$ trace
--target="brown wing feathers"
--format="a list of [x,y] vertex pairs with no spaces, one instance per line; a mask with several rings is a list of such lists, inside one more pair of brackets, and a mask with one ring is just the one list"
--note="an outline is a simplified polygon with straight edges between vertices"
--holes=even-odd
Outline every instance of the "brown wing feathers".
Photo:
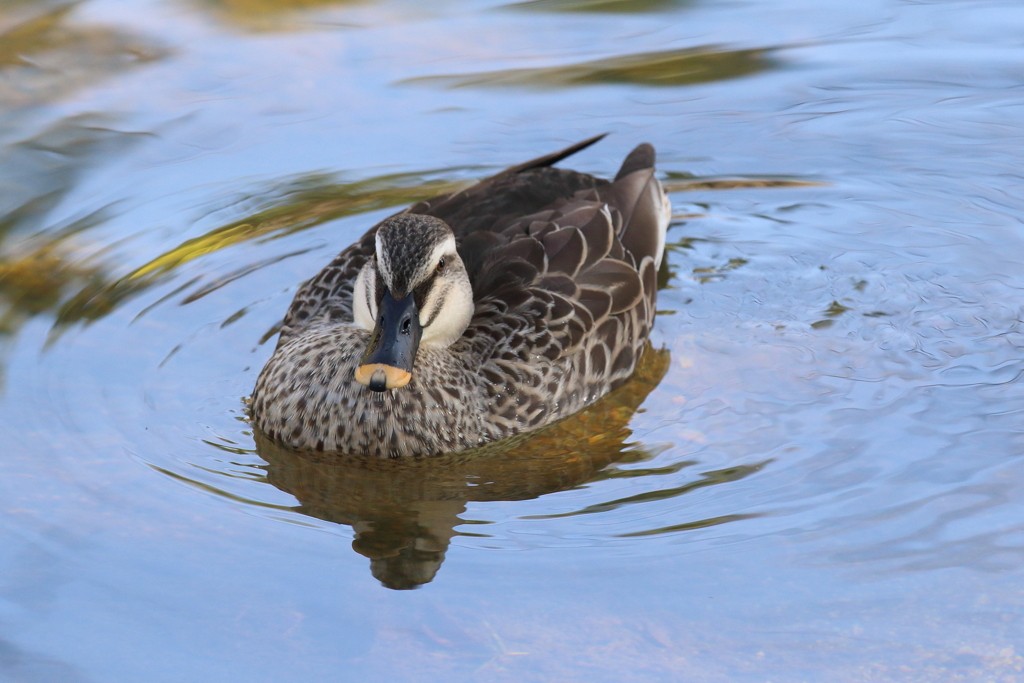
[[[477,265],[470,270],[477,310],[464,339],[481,363],[481,375],[495,408],[495,419],[512,433],[574,412],[630,377],[653,322],[658,252],[663,241],[663,196],[653,171],[654,151],[644,144],[628,156],[614,183],[527,164],[498,175],[488,191],[517,187],[518,199],[543,183],[545,191],[560,190],[562,195],[546,203],[521,201],[532,210],[493,220],[488,239],[468,235],[459,244],[464,259]],[[555,154],[542,159],[556,159],[566,155]],[[467,253],[482,248],[488,253]]]
[[587,332],[610,316],[617,316],[636,307],[645,299],[652,301],[640,314],[646,327],[656,285],[655,259],[660,240],[657,210],[660,205],[660,188],[654,178],[653,147],[642,145],[628,156],[614,183],[591,190],[579,191],[534,214],[520,217],[503,229],[501,234],[510,241],[505,245],[495,246],[482,265],[485,275],[473,284],[478,297],[487,297],[497,280],[497,273],[518,259],[529,263],[537,274],[530,282],[520,278],[523,287],[553,295],[552,309],[547,324],[565,344],[561,353],[572,351]]

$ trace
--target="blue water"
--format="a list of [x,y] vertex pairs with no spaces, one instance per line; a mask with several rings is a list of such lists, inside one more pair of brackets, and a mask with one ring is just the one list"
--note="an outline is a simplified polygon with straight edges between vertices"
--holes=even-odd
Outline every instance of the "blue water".
[[[0,8],[0,350],[4,445],[0,461],[0,681],[207,681],[1016,681],[1024,677],[1024,455],[1022,359],[1024,80],[1021,69],[1024,9],[1012,2],[767,2],[539,0],[514,7],[491,1],[412,2],[151,1],[87,0],[79,4],[7,3]],[[518,460],[372,470],[288,458],[255,444],[243,402],[273,347],[273,333],[298,285],[373,223],[417,198],[607,130],[612,135],[565,165],[607,176],[639,141],[654,143],[675,213],[654,341],[665,379],[633,389],[638,411],[593,410]],[[408,572],[418,590],[388,589],[381,568]]]

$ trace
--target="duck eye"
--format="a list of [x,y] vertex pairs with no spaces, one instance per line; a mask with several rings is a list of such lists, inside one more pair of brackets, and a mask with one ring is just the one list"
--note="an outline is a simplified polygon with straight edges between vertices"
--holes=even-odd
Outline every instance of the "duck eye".
[[443,257],[442,256],[439,260],[437,267],[437,271],[439,272],[443,271],[445,265],[445,261]]

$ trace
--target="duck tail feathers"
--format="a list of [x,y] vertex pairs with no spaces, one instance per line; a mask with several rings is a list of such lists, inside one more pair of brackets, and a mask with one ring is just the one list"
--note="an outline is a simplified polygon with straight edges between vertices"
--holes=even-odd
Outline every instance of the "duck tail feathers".
[[644,143],[637,146],[626,158],[623,163],[614,180],[617,181],[638,170],[651,169],[655,168],[656,156],[654,147],[648,143]]
[[596,143],[608,135],[608,133],[601,134],[574,144],[566,148],[522,163],[507,169],[504,173],[517,173],[536,168],[549,167],[562,160]]
[[619,238],[623,246],[633,257],[638,266],[645,257],[652,258],[656,266],[660,265],[666,241],[666,232],[671,216],[671,205],[659,181],[655,176],[655,149],[650,145],[645,143],[634,149],[626,158],[613,183],[600,190],[602,198],[619,211],[622,217]]

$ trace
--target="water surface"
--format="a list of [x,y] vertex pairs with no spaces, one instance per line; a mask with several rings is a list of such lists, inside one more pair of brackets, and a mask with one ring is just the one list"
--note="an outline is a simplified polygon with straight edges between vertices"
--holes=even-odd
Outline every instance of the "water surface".
[[[537,0],[519,3],[292,0],[9,2],[0,6],[0,411],[5,436],[0,475],[0,681],[502,681],[1015,681],[1024,677],[1024,455],[1022,360],[1024,81],[1020,68],[1024,10],[1009,1],[896,2]],[[284,453],[252,436],[244,401],[273,347],[277,326],[298,285],[388,212],[605,130],[613,134],[567,165],[610,176],[638,142],[653,142],[675,211],[652,345],[636,380],[592,408],[511,450],[373,467]]]

